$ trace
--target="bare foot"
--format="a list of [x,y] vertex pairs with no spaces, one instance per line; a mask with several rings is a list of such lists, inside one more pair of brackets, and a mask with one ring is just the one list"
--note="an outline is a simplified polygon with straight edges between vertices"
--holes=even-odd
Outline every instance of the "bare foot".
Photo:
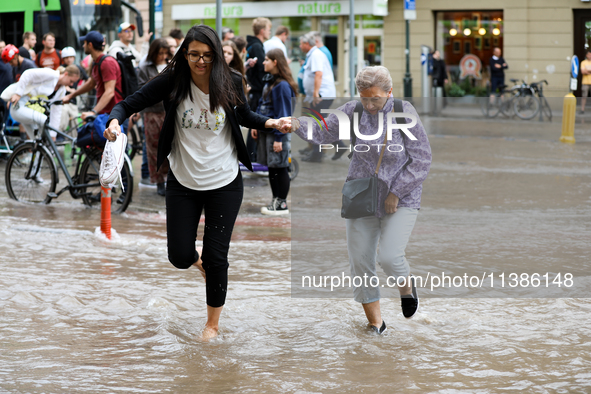
[[203,331],[200,337],[199,338],[200,341],[206,342],[218,336],[218,329],[206,326]]
[[203,261],[202,263],[201,255],[202,249],[198,247],[197,251],[199,255],[199,257],[198,261],[193,264],[200,272],[204,279],[205,280],[206,280],[206,276],[204,268],[202,266]]

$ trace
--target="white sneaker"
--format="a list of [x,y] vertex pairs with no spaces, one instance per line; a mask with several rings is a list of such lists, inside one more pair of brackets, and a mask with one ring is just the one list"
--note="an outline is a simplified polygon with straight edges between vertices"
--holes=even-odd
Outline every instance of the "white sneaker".
[[[116,183],[117,179],[121,180],[120,173],[124,163],[125,151],[127,147],[127,138],[125,134],[120,133],[115,141],[107,141],[104,149],[100,167],[99,177],[101,185],[108,188],[112,188]],[[124,184],[121,181],[122,189]]]

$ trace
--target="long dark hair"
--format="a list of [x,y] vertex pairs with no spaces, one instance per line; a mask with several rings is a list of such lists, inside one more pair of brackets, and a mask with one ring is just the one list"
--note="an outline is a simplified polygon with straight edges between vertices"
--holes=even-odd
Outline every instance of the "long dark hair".
[[232,78],[232,72],[226,63],[223,54],[221,43],[215,30],[208,26],[204,25],[194,25],[187,33],[184,40],[163,73],[168,73],[173,88],[169,99],[179,105],[189,96],[192,102],[191,84],[186,82],[191,81],[191,73],[188,61],[185,57],[190,43],[194,41],[199,41],[209,46],[214,53],[214,57],[211,66],[211,72],[209,78],[209,89],[210,111],[214,113],[220,106],[226,111],[231,111],[234,105],[236,105],[240,99],[236,91]]
[[234,69],[239,72],[243,75],[245,75],[244,63],[243,62],[239,52],[238,51],[236,44],[232,41],[231,40],[227,40],[222,43],[222,48],[225,46],[229,46],[231,47],[233,52],[233,56],[232,60],[229,64],[229,67]]
[[150,61],[155,65],[161,49],[164,48],[168,51],[170,49],[170,45],[169,45],[167,40],[163,38],[158,38],[153,41],[150,45],[148,53],[147,58]]
[[[282,50],[278,48],[273,49],[266,53],[266,57],[273,61],[277,61],[276,66],[278,70],[278,75],[277,75],[269,88],[266,92],[266,96],[268,96],[275,85],[279,83],[284,80],[289,84],[293,91],[296,97],[298,90],[298,85],[294,80],[292,76],[291,72],[284,54]],[[265,96],[264,99],[268,99]]]

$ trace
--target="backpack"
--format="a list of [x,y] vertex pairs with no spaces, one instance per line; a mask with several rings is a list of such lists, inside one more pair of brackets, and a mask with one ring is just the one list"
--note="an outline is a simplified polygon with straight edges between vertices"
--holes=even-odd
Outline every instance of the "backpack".
[[[119,93],[123,99],[137,91],[139,87],[138,78],[133,63],[134,55],[127,55],[122,52],[117,52],[116,58],[121,74],[121,83],[122,91],[116,88],[117,93]],[[95,64],[98,68],[99,75],[102,81],[101,64],[107,56],[114,57],[109,55],[104,55],[99,61],[99,62]]]

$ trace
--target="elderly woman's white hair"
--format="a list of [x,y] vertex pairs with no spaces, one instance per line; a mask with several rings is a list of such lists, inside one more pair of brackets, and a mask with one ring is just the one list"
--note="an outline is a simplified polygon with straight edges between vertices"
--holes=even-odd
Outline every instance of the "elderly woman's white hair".
[[359,92],[375,87],[379,88],[385,92],[388,93],[392,87],[392,79],[389,72],[387,68],[382,66],[370,66],[372,67],[367,67],[361,70],[356,76],[355,83]]

